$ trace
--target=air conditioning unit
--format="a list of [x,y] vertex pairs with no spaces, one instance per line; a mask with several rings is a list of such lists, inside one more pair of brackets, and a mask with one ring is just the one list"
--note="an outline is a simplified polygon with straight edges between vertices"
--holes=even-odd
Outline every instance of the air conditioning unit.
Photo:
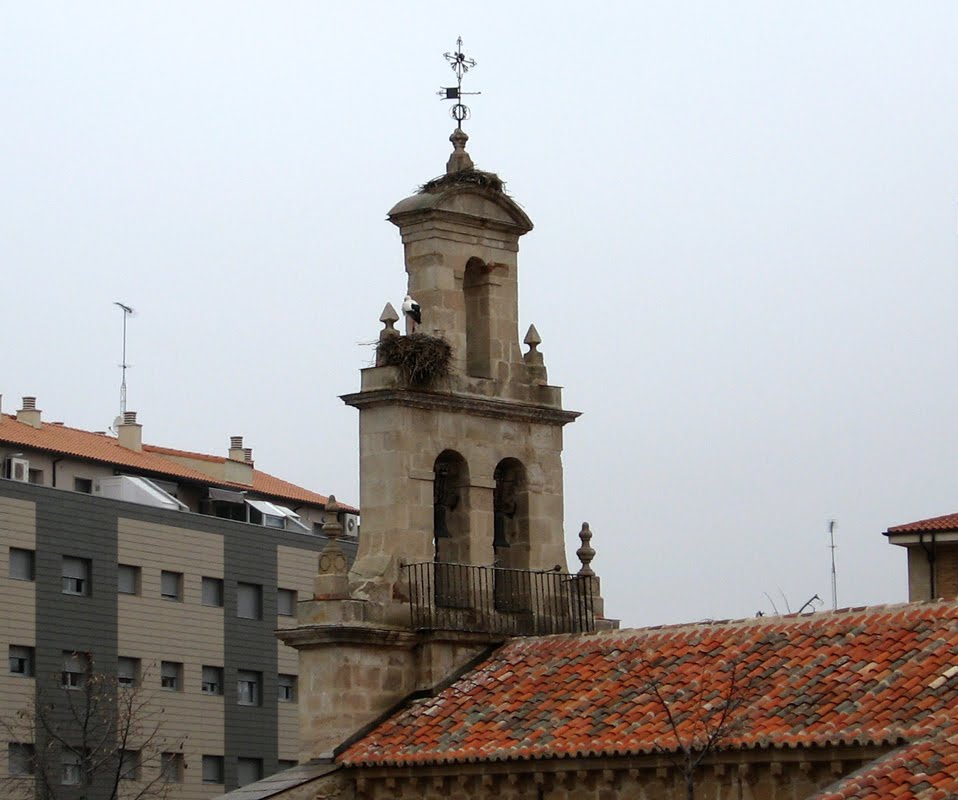
[[355,514],[350,514],[348,513],[343,515],[343,531],[346,536],[357,537],[359,532],[359,516]]
[[29,460],[21,457],[11,457],[6,460],[6,469],[5,474],[9,479],[24,482],[29,482]]

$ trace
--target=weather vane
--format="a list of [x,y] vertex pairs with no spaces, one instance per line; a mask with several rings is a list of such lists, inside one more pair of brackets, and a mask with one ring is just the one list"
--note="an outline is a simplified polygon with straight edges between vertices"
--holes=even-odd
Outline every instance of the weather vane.
[[463,77],[470,69],[475,67],[477,62],[473,59],[466,57],[462,51],[463,42],[461,36],[457,38],[457,48],[454,53],[444,52],[444,56],[457,76],[457,87],[441,87],[437,94],[443,99],[456,101],[451,110],[451,117],[457,121],[457,129],[461,130],[463,121],[471,117],[469,108],[462,103],[462,97],[469,95],[478,95],[482,92],[463,92],[461,87]]

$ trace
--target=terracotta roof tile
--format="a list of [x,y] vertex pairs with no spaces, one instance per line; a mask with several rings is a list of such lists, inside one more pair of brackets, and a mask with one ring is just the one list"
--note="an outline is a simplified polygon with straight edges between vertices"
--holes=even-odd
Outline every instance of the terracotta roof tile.
[[723,749],[869,743],[893,745],[925,736],[958,712],[958,660],[958,603],[941,602],[827,612],[803,616],[512,640],[436,696],[413,702],[345,750],[339,760],[346,765],[393,765],[572,757],[582,752],[602,756],[658,752],[675,742],[665,704],[682,739],[689,743],[702,722],[715,724],[729,696],[733,697]]
[[[144,444],[141,453],[120,446],[114,437],[57,424],[43,423],[39,428],[17,421],[14,415],[0,414],[0,441],[20,447],[97,462],[163,478],[174,479],[239,490],[247,490],[276,499],[324,506],[328,497],[291,483],[254,468],[252,484],[247,484],[225,481],[174,460],[177,456],[217,464],[223,464],[227,458]],[[344,505],[344,510],[354,512],[358,510]]]
[[958,724],[944,718],[934,734],[909,743],[870,763],[858,771],[847,776],[815,796],[810,800],[877,800],[892,797],[908,800],[926,800],[958,797]]
[[886,534],[891,534],[915,532],[952,531],[958,531],[958,513],[955,513],[908,523],[897,526],[891,527],[887,530]]

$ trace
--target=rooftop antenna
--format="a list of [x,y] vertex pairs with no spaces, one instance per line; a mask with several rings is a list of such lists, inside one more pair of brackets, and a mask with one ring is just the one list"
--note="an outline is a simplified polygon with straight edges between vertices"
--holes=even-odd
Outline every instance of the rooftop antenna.
[[832,609],[837,611],[837,577],[835,557],[835,553],[836,547],[834,533],[837,524],[835,519],[828,519],[828,528],[830,540],[831,562],[831,582],[832,604]]
[[457,130],[461,130],[463,121],[469,119],[471,115],[469,108],[462,103],[462,98],[467,95],[478,95],[482,92],[462,92],[462,76],[478,64],[474,59],[466,57],[462,51],[464,44],[460,35],[457,40],[456,51],[452,53],[448,52],[444,53],[444,57],[449,63],[457,78],[457,87],[441,87],[437,94],[442,99],[456,101],[451,109],[450,114],[457,123]]
[[120,420],[121,422],[127,409],[127,395],[126,372],[130,365],[127,362],[127,319],[132,316],[134,312],[133,308],[121,302],[115,301],[114,305],[118,306],[122,311],[122,362],[119,366],[121,367],[122,375],[120,390]]

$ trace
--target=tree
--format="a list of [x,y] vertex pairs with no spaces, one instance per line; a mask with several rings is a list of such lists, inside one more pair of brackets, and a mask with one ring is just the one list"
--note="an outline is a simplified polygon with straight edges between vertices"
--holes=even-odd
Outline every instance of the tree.
[[659,751],[672,756],[673,762],[683,776],[686,800],[695,800],[695,784],[698,770],[703,761],[742,727],[743,718],[735,713],[750,701],[753,691],[752,683],[742,678],[739,660],[733,659],[721,665],[702,664],[693,677],[676,682],[671,665],[660,662],[645,663],[641,670],[647,690],[664,715],[675,747],[661,746]]
[[45,686],[38,681],[34,700],[12,717],[0,720],[10,745],[10,773],[3,781],[9,794],[46,800],[161,800],[169,795],[170,781],[179,778],[171,773],[182,770],[183,741],[173,741],[162,734],[163,708],[155,703],[151,693],[144,689],[146,674],[120,681],[116,675],[96,671],[86,656],[74,653],[74,659],[85,661],[82,671],[65,671]]

